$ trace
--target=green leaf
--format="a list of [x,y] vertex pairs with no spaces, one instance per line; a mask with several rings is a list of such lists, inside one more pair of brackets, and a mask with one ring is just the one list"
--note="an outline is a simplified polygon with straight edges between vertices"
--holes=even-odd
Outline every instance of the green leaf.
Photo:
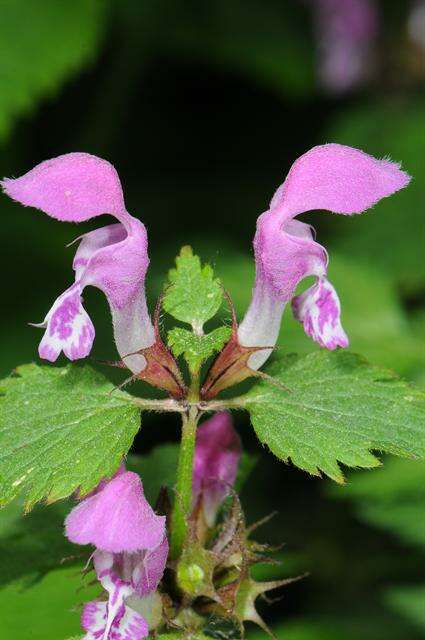
[[208,265],[201,266],[200,258],[193,254],[192,247],[184,246],[176,260],[176,268],[169,271],[170,286],[165,293],[163,304],[164,309],[176,319],[191,324],[196,333],[201,333],[204,323],[216,314],[221,304],[223,295],[219,280],[214,278],[213,269]]
[[76,549],[63,534],[63,525],[65,517],[74,505],[69,501],[62,501],[48,507],[37,505],[32,512],[23,517],[22,513],[23,501],[21,497],[2,509],[0,516],[0,586],[4,585],[19,579],[24,587],[30,585],[51,571],[59,567],[64,558],[70,558],[69,563],[74,564],[78,560],[75,555]]
[[393,373],[372,366],[360,357],[345,351],[329,352],[322,351],[300,358],[290,356],[278,361],[270,368],[269,373],[288,387],[288,393],[266,381],[256,385],[243,397],[244,405],[249,411],[254,428],[261,442],[267,445],[276,456],[316,475],[321,471],[338,482],[344,481],[338,462],[354,467],[373,467],[381,464],[370,451],[379,450],[402,456],[425,456],[425,406],[424,395],[396,377]]
[[68,79],[77,73],[79,68],[92,60],[97,52],[103,31],[109,3],[101,0],[75,0],[71,3],[44,0],[40,3],[28,2],[24,0],[4,0],[1,4],[0,39],[3,53],[0,57],[0,76],[2,80],[2,90],[0,94],[0,137],[5,137],[16,118],[30,111],[40,99],[51,96]]
[[215,353],[221,351],[224,345],[230,338],[232,331],[230,327],[220,327],[205,335],[198,335],[188,330],[181,328],[175,328],[169,331],[168,336],[168,343],[176,357],[183,355],[188,364],[191,371],[197,371],[203,362]]
[[425,529],[423,521],[425,498],[425,461],[411,461],[389,458],[383,467],[373,474],[363,473],[357,473],[352,476],[349,483],[344,488],[334,487],[330,490],[330,495],[336,498],[351,501],[355,506],[356,513],[359,518],[369,524],[388,531],[407,543],[421,546],[425,545]]
[[[30,586],[18,580],[0,590],[0,599],[2,603],[2,627],[7,630],[7,639],[12,640],[59,640],[77,634],[81,631],[80,622],[80,608],[82,603],[92,600],[100,595],[99,585],[90,586],[86,584],[82,590],[82,567],[75,567],[59,568],[45,576],[39,581]],[[80,640],[81,635],[75,637]],[[20,562],[18,557],[15,562]]]
[[22,490],[27,489],[26,507],[31,508],[36,502],[45,498],[50,502],[66,497],[80,487],[83,494],[92,489],[102,477],[108,477],[112,475],[129,449],[140,424],[139,411],[128,394],[118,391],[111,394],[113,387],[102,375],[87,366],[82,367],[73,365],[61,368],[31,364],[19,367],[14,375],[0,382],[0,392],[4,394],[0,399],[0,506],[8,503]]
[[384,597],[387,605],[400,614],[408,619],[424,632],[425,630],[425,585],[418,585],[420,586],[397,587],[387,590]]

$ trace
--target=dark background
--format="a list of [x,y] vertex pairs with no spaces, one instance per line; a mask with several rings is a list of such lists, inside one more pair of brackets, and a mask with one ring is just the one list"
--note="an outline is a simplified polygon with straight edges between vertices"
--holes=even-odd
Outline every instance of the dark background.
[[[414,2],[369,3],[377,10],[377,31],[363,49],[363,73],[347,90],[320,81],[324,46],[332,48],[332,33],[318,29],[318,2],[285,1],[138,2],[134,1],[0,2],[0,77],[4,77],[0,102],[0,175],[19,176],[42,160],[71,151],[85,151],[107,158],[116,166],[123,184],[128,210],[147,225],[151,263],[147,287],[153,302],[181,244],[189,244],[215,266],[241,314],[248,303],[252,278],[251,243],[256,221],[295,159],[314,145],[332,141],[350,144],[377,156],[395,159],[415,178],[409,188],[358,219],[340,219],[320,211],[302,217],[315,225],[319,241],[329,249],[333,281],[338,286],[352,349],[422,386],[424,358],[423,325],[425,298],[423,257],[424,141],[424,50],[412,36]],[[283,601],[261,609],[271,625],[286,622],[295,639],[335,638],[419,638],[424,628],[409,608],[389,603],[388,589],[420,584],[423,550],[396,533],[393,527],[362,516],[365,498],[348,500],[351,495],[276,461],[258,447],[242,417],[237,420],[247,448],[260,458],[242,496],[251,520],[279,508],[279,516],[260,532],[264,540],[286,543],[280,575],[310,571],[311,577],[285,590]],[[2,221],[2,264],[1,369],[7,375],[15,365],[35,359],[40,332],[25,323],[42,319],[57,295],[71,283],[72,248],[63,247],[78,235],[103,223],[99,220],[73,227],[1,198]],[[93,359],[116,358],[106,302],[97,290],[85,291],[86,306],[97,327]],[[155,443],[177,439],[177,424],[171,419],[147,417],[134,449],[145,454]],[[286,352],[316,350],[288,315],[282,327],[280,348]],[[415,498],[415,528],[424,528],[424,502]],[[141,384],[132,388],[133,393],[147,393]],[[409,463],[399,472],[409,475]],[[395,510],[405,497],[393,501]],[[341,2],[349,13],[351,2]]]

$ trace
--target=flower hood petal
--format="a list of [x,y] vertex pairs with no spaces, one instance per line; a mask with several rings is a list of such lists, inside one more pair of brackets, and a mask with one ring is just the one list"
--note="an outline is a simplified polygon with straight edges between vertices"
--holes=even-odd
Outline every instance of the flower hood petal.
[[125,207],[122,190],[119,178],[115,169],[109,162],[87,153],[77,152],[63,155],[44,161],[22,176],[16,179],[4,179],[1,184],[5,192],[13,199],[26,206],[38,208],[50,216],[62,221],[80,222],[107,213],[118,215],[125,212]]
[[346,215],[363,212],[384,198],[407,186],[411,177],[400,169],[400,165],[387,159],[379,160],[358,149],[338,144],[326,144],[313,148],[298,159],[292,166],[285,181],[277,190],[270,203],[270,210],[282,215],[282,219],[287,219],[309,210],[322,209]]
[[65,526],[66,535],[73,542],[80,544],[92,544],[98,549],[112,553],[131,552],[155,549],[163,541],[165,534],[165,517],[156,515],[144,496],[142,483],[138,474],[128,471],[115,477],[99,492],[85,499],[72,510],[66,519]]

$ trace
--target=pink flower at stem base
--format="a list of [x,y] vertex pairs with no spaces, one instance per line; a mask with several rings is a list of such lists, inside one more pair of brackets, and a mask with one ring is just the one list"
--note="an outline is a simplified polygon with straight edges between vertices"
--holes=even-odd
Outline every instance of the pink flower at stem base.
[[144,497],[142,484],[138,474],[121,470],[109,481],[103,481],[98,488],[76,506],[67,517],[65,524],[66,535],[73,542],[79,544],[93,544],[96,548],[92,558],[98,579],[109,595],[108,602],[93,601],[86,605],[82,617],[82,625],[86,633],[85,640],[140,640],[148,636],[149,630],[146,620],[126,603],[130,596],[143,599],[156,590],[164,572],[168,554],[168,544],[165,528],[165,517],[156,515]]

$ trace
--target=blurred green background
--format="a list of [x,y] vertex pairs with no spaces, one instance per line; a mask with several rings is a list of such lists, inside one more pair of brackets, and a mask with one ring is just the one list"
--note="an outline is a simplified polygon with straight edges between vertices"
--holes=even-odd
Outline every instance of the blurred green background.
[[[316,226],[318,239],[330,252],[330,277],[340,293],[345,327],[351,339],[351,349],[423,386],[425,382],[424,351],[425,288],[423,203],[425,198],[424,29],[419,20],[421,2],[356,2],[374,11],[375,27],[356,53],[362,65],[357,78],[347,87],[322,77],[326,56],[341,60],[341,34],[350,54],[350,34],[340,26],[344,15],[349,26],[353,1],[341,0],[339,14],[319,13],[326,0],[211,0],[207,2],[157,0],[0,0],[0,175],[17,177],[42,160],[71,151],[86,151],[110,159],[120,174],[129,211],[142,219],[148,228],[151,264],[147,286],[153,302],[181,244],[188,244],[213,264],[242,314],[249,301],[253,272],[251,245],[256,219],[296,158],[314,145],[332,141],[349,144],[377,156],[397,159],[414,178],[409,188],[353,220],[317,211],[302,217]],[[336,487],[277,462],[258,446],[240,416],[237,421],[247,449],[258,455],[258,462],[241,495],[251,522],[278,508],[280,514],[260,532],[263,540],[286,543],[273,576],[287,576],[310,571],[310,577],[282,591],[282,600],[260,608],[280,640],[420,639],[425,631],[424,541],[425,537],[425,465],[415,462],[391,460],[374,472],[349,472],[346,487]],[[62,538],[61,521],[69,506],[63,504],[41,509],[22,519],[16,504],[0,514],[0,610],[8,640],[62,640],[79,631],[73,603],[90,598],[87,589],[77,593],[79,557],[59,563],[76,551]],[[101,220],[73,227],[1,198],[3,311],[1,318],[1,369],[5,376],[18,364],[35,360],[40,331],[26,325],[41,320],[58,294],[71,283],[72,249],[64,246],[80,234],[101,224]],[[96,325],[95,359],[116,358],[107,305],[98,290],[85,291],[86,306]],[[173,418],[146,418],[134,452],[150,457],[154,444],[176,441],[179,428]],[[306,352],[317,349],[287,313],[279,342],[280,350]],[[158,480],[155,466],[142,475]],[[266,636],[251,629],[253,640]],[[146,393],[142,385],[133,392]]]

